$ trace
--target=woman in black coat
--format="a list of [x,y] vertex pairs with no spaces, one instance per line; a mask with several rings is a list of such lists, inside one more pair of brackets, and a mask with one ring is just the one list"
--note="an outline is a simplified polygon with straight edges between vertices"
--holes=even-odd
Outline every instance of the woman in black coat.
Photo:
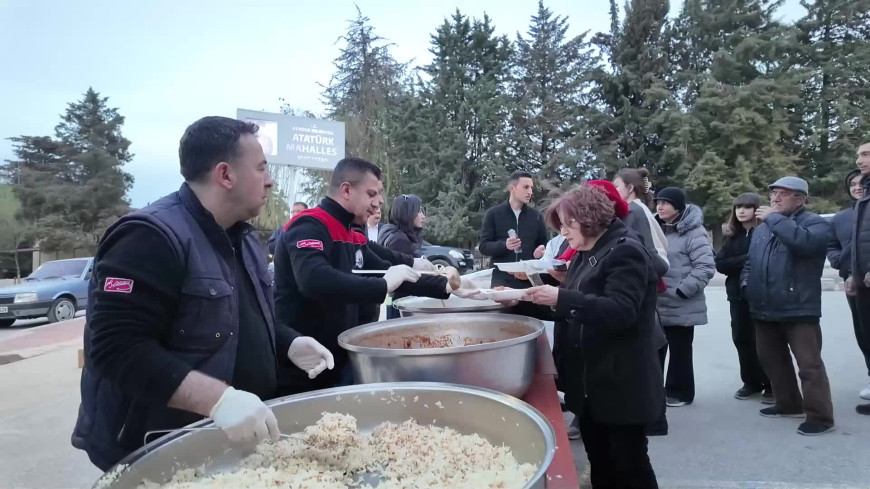
[[[380,229],[377,243],[394,251],[410,255],[415,258],[422,258],[421,250],[422,244],[421,232],[425,222],[425,215],[422,209],[422,202],[418,196],[402,194],[394,199],[390,209],[389,216],[390,224],[385,225]],[[400,312],[390,305],[387,309],[387,319],[400,318]],[[404,295],[397,293],[393,295],[392,300],[401,299]]]
[[755,212],[761,204],[761,197],[754,193],[744,193],[734,199],[730,219],[722,228],[726,237],[722,247],[715,257],[716,270],[726,276],[726,293],[730,304],[732,339],[737,350],[740,369],[740,375],[744,385],[733,395],[738,399],[744,400],[756,395],[761,395],[763,404],[771,404],[775,402],[768,378],[762,368],[757,355],[754,323],[750,315],[749,306],[742,294],[739,285],[741,273],[748,258],[749,247],[753,232],[758,223],[755,217]]
[[560,347],[568,362],[565,381],[567,407],[580,416],[580,430],[590,463],[592,487],[657,488],[657,483],[647,452],[646,425],[660,418],[664,407],[663,381],[654,339],[657,277],[650,255],[620,220],[615,218],[614,206],[603,191],[588,185],[570,191],[551,206],[547,213],[548,222],[561,233],[578,253],[571,261],[565,283],[559,288],[547,285],[527,289],[523,299],[542,305],[554,306],[557,316],[567,319],[568,329]]

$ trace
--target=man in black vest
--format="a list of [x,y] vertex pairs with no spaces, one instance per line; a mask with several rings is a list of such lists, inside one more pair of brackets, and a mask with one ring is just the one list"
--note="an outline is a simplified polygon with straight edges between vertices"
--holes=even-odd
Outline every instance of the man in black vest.
[[[532,174],[518,170],[511,175],[508,182],[509,200],[497,205],[486,211],[479,235],[480,240],[479,249],[482,255],[492,257],[492,263],[510,262],[535,259],[534,254],[538,247],[547,244],[548,238],[546,226],[540,213],[528,205],[532,199],[533,185]],[[531,286],[530,282],[495,268],[492,272],[491,287],[503,286],[522,290]],[[515,230],[516,237],[509,237],[509,230]]]
[[[383,203],[383,184],[380,180],[381,170],[375,165],[359,158],[345,158],[338,163],[332,174],[328,196],[323,199],[318,207],[300,213],[287,224],[276,249],[275,260],[276,310],[277,318],[302,333],[311,335],[328,348],[334,355],[336,368],[312,382],[291,371],[280,377],[280,395],[352,383],[346,352],[338,346],[337,337],[344,331],[369,321],[372,313],[367,305],[383,303],[387,295],[397,290],[413,295],[447,299],[452,289],[445,276],[421,275],[419,271],[433,270],[433,266],[428,261],[393,252],[367,239],[365,235],[352,229],[356,226],[364,226],[371,215],[379,211]],[[352,270],[387,270],[384,275],[357,275]]]
[[179,191],[117,221],[106,232],[98,247],[90,288],[84,339],[85,362],[81,382],[82,401],[71,443],[87,452],[93,463],[104,471],[141,446],[147,431],[179,428],[209,416],[234,441],[276,439],[280,433],[274,413],[260,400],[274,398],[277,388],[277,362],[290,361],[313,377],[334,364],[330,352],[314,340],[275,323],[271,281],[262,248],[247,221],[260,213],[272,184],[255,125],[221,117],[204,117],[187,128],[180,142],[179,156],[184,183]]

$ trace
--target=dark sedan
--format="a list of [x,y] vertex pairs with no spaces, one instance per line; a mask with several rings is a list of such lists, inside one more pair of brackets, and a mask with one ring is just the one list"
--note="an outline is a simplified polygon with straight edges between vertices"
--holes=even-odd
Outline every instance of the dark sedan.
[[471,272],[475,270],[475,262],[474,257],[471,251],[464,249],[446,246],[434,245],[425,241],[421,249],[422,255],[435,265],[448,266],[453,266],[462,274]]

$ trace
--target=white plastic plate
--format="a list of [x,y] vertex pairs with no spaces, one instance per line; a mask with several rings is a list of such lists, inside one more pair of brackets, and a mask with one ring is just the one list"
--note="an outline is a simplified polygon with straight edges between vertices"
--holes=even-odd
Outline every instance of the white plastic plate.
[[526,290],[520,289],[515,289],[507,288],[503,290],[487,289],[480,289],[478,293],[488,299],[495,301],[503,301],[520,300]]

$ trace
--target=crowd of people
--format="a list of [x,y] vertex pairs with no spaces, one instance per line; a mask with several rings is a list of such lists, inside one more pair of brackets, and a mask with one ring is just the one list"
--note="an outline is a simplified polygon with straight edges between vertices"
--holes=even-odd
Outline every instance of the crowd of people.
[[[725,275],[727,297],[730,303],[732,336],[738,357],[741,386],[733,396],[741,401],[756,397],[769,406],[759,409],[760,416],[805,418],[796,431],[808,437],[832,432],[835,427],[830,386],[821,353],[821,281],[826,257],[842,277],[853,320],[855,336],[870,373],[870,211],[870,142],[857,149],[857,168],[845,176],[845,189],[853,204],[828,221],[807,209],[810,191],[806,180],[786,175],[769,185],[769,206],[755,192],[735,196],[728,221],[723,225],[724,243],[715,253],[703,224],[701,209],[689,202],[682,188],[664,188],[653,195],[646,169],[623,169],[610,181],[591,181],[555,200],[547,209],[546,220],[560,235],[535,250],[535,258],[556,257],[570,261],[567,273],[549,270],[553,283],[533,287],[522,274],[513,274],[519,288],[527,288],[524,299],[548,308],[521,312],[555,321],[554,354],[567,409],[576,415],[568,430],[569,437],[582,438],[590,461],[593,487],[658,487],[647,454],[647,436],[668,434],[665,407],[676,408],[692,404],[695,394],[692,346],[695,326],[708,323],[705,290],[716,270]],[[520,224],[499,208],[500,228],[493,230],[489,211],[481,231],[481,252],[505,261],[507,251],[524,245],[505,231]],[[528,201],[515,196],[517,176],[530,179],[529,174],[516,174],[511,178],[509,206],[518,217],[526,211]],[[870,415],[870,404],[858,404],[857,413]],[[870,400],[870,383],[859,392],[860,398]],[[494,274],[492,286],[505,283]]]
[[[107,469],[141,446],[145,432],[177,428],[208,416],[234,441],[277,439],[281,429],[263,400],[354,382],[346,353],[336,343],[340,332],[378,319],[380,304],[409,295],[444,299],[474,287],[455,272],[438,275],[420,251],[427,214],[418,195],[396,195],[389,208],[388,223],[381,222],[384,199],[380,168],[360,158],[342,158],[332,173],[327,196],[315,207],[295,202],[289,222],[268,239],[268,251],[275,258],[272,272],[249,221],[264,206],[272,183],[255,125],[223,117],[206,117],[189,126],[181,139],[179,153],[184,185],[176,192],[115,222],[100,241],[89,293],[82,378],[82,402],[72,440],[99,468]],[[769,207],[757,193],[736,196],[719,253],[713,251],[701,211],[679,187],[663,188],[655,194],[646,169],[622,169],[611,181],[594,180],[566,191],[541,212],[531,206],[534,183],[531,173],[515,172],[508,181],[508,200],[486,211],[480,232],[480,252],[498,262],[548,258],[567,262],[566,270],[550,269],[535,286],[530,276],[493,270],[491,286],[524,289],[523,299],[507,304],[514,313],[555,321],[553,353],[566,409],[576,414],[568,435],[582,438],[590,462],[593,487],[658,487],[647,452],[648,436],[668,434],[666,409],[691,405],[696,396],[692,347],[695,327],[708,323],[705,289],[717,269],[724,274],[742,383],[734,397],[770,403],[759,414],[770,417],[806,417],[797,432],[811,436],[834,430],[830,388],[821,354],[821,277],[826,255],[844,280],[857,338],[870,372],[870,142],[858,149],[858,168],[844,180],[855,205],[836,215],[831,224],[806,208],[810,192],[806,181],[788,175],[769,185]],[[353,270],[386,270],[382,276],[358,275]],[[799,367],[800,389],[792,365],[792,354]],[[870,400],[870,384],[859,395]],[[870,403],[857,408],[870,415]],[[388,319],[399,314],[387,307]]]

